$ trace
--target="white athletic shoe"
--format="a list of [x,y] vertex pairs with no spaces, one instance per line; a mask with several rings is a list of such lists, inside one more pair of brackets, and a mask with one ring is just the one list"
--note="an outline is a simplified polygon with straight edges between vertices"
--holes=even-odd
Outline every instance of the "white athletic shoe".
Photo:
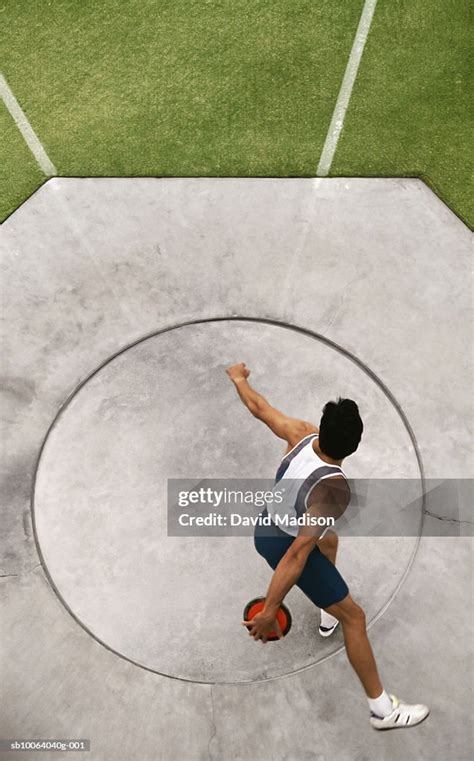
[[319,634],[323,637],[328,637],[332,635],[337,627],[339,623],[337,620],[336,624],[330,627],[325,627],[321,625],[319,627]]
[[370,722],[373,727],[378,730],[383,730],[395,728],[401,728],[414,726],[422,722],[429,714],[429,708],[421,704],[410,705],[399,701],[394,695],[390,695],[392,703],[393,710],[389,715],[384,718],[380,717],[371,712]]

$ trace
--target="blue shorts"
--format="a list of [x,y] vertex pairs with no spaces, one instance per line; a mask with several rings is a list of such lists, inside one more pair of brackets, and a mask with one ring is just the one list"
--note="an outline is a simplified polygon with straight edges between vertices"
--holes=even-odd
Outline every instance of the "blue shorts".
[[[349,593],[348,587],[340,573],[327,557],[316,547],[309,555],[303,571],[296,584],[307,597],[317,606],[324,609],[343,600]],[[281,559],[296,538],[283,531],[272,522],[270,526],[264,526],[257,524],[254,535],[254,541],[257,552],[275,569]],[[266,507],[261,514],[262,518],[268,515]]]

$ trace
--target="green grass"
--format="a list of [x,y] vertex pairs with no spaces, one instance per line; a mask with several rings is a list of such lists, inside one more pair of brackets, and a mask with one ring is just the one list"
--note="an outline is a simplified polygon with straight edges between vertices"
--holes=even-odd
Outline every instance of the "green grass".
[[472,228],[474,221],[474,195],[472,181],[472,151],[469,130],[472,119],[472,98],[469,98],[472,63],[469,53],[469,34],[471,26],[468,0],[397,0],[379,0],[340,140],[331,173],[343,176],[358,175],[383,176],[421,176]]
[[[59,173],[65,176],[138,175],[169,176],[314,176],[364,0],[160,0],[29,0],[0,0],[4,57],[2,71]],[[468,40],[464,1],[434,0],[379,0],[373,27],[331,174],[424,175],[464,219],[473,221],[466,182],[467,114],[458,96],[468,89],[462,84]],[[0,183],[0,218],[4,218],[44,180],[7,114],[6,139],[2,140],[6,175]]]
[[0,220],[6,217],[12,210],[16,208],[39,187],[46,178],[40,169],[12,119],[0,100],[0,132],[1,136],[0,177]]

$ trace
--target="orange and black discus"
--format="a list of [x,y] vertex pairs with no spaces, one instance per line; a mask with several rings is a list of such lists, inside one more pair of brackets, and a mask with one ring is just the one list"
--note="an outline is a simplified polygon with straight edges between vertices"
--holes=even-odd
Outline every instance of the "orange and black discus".
[[[243,618],[244,621],[251,621],[252,618],[263,610],[265,603],[265,597],[257,597],[248,602],[244,609]],[[291,615],[289,609],[282,603],[278,609],[276,617],[281,629],[283,636],[286,636],[290,630],[292,623]],[[278,641],[279,638],[276,631],[272,630],[267,637],[268,641]]]

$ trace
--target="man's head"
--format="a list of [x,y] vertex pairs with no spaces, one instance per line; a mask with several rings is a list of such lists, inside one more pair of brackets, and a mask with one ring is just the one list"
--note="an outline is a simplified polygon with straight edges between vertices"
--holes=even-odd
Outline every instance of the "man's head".
[[363,425],[357,405],[353,400],[339,398],[337,402],[331,401],[325,405],[320,423],[319,436],[319,445],[322,452],[332,459],[340,460],[356,451],[362,435]]

